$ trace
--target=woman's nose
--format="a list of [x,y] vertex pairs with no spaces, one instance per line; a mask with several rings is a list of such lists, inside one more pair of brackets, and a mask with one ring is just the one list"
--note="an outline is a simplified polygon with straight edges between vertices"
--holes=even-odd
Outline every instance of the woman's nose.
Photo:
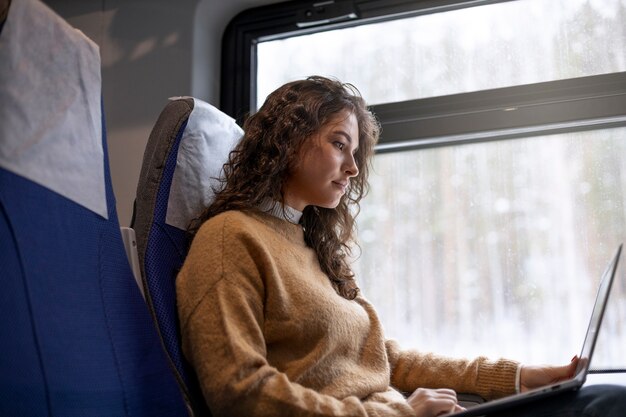
[[358,167],[356,163],[355,158],[353,154],[350,154],[344,168],[344,172],[350,177],[354,177],[358,175],[359,171]]

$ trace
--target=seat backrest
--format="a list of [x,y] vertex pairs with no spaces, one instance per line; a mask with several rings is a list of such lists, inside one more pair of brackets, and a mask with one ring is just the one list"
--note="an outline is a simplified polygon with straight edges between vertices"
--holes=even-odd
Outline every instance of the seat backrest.
[[0,280],[3,286],[0,299],[0,416],[185,416],[189,414],[125,255],[112,191],[101,102],[100,59],[97,46],[69,25],[38,0],[13,1],[0,36]]
[[135,230],[140,267],[144,281],[145,296],[158,327],[162,341],[189,405],[195,410],[196,415],[208,415],[208,411],[194,374],[182,356],[179,325],[176,307],[175,280],[188,251],[188,238],[186,230],[189,224],[212,200],[214,188],[219,185],[218,178],[230,152],[243,133],[233,119],[207,103],[190,97],[178,97],[170,100],[161,113],[151,133],[145,152],[137,190],[133,219],[131,227]]

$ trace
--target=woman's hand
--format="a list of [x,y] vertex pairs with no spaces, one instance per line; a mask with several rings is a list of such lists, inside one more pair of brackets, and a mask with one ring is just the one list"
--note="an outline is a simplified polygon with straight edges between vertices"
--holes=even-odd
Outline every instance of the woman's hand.
[[464,411],[465,409],[458,405],[456,393],[450,389],[431,389],[419,388],[411,394],[407,400],[409,404],[415,412],[417,417],[430,417],[437,416],[454,412]]
[[571,378],[574,374],[579,362],[579,359],[576,355],[572,360],[570,364],[562,366],[522,366],[520,378],[520,390],[523,392],[546,385],[554,383]]

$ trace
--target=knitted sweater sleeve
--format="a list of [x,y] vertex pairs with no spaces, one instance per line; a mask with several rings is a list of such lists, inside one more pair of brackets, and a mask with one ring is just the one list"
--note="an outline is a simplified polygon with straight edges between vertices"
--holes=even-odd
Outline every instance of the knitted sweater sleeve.
[[339,398],[323,394],[293,382],[283,373],[268,363],[263,331],[265,290],[263,282],[264,268],[271,267],[271,263],[261,244],[253,234],[221,217],[216,217],[202,227],[195,238],[186,261],[177,279],[177,298],[182,337],[183,352],[196,372],[206,401],[214,416],[317,416],[321,417],[342,416],[414,416],[407,403],[360,399],[354,396]]
[[391,371],[391,382],[393,386],[402,391],[409,393],[420,387],[425,388],[450,388],[460,393],[468,393],[477,394],[488,400],[508,395],[515,394],[515,380],[519,362],[503,359],[492,361],[484,357],[479,357],[473,360],[463,359],[456,359],[409,350],[405,351],[401,350],[397,342],[389,340],[386,345]]

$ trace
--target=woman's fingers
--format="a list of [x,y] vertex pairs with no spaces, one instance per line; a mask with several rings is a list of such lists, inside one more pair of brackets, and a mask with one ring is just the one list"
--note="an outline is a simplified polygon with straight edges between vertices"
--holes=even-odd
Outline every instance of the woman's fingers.
[[464,410],[463,408],[458,405],[457,397],[455,391],[448,389],[431,389],[419,388],[411,394],[411,395],[407,400],[415,412],[417,417],[431,417]]
[[463,407],[457,404],[456,403],[453,409],[449,411],[444,413],[444,414],[453,413],[465,411],[467,410]]

